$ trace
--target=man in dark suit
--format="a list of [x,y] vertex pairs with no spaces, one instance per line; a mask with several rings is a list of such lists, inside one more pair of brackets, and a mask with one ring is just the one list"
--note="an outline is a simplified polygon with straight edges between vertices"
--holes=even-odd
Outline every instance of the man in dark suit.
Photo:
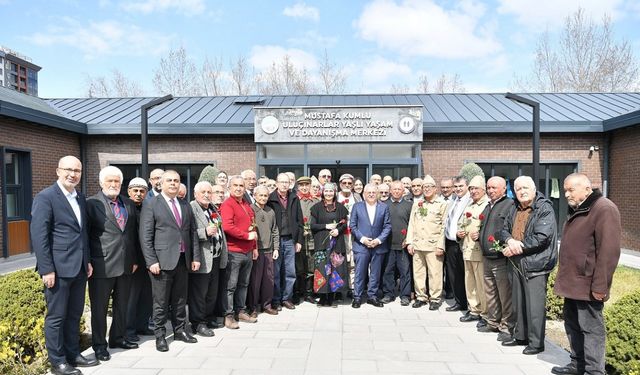
[[187,202],[177,198],[180,182],[180,176],[176,171],[168,170],[162,176],[162,193],[144,203],[141,214],[140,231],[140,241],[146,264],[150,274],[153,302],[153,318],[155,326],[156,350],[164,352],[169,350],[165,337],[167,317],[171,303],[172,323],[174,334],[174,339],[194,344],[198,340],[185,330],[188,269],[196,271],[200,268],[201,251],[198,245],[197,227],[191,208]]
[[367,273],[369,278],[367,294],[367,303],[377,307],[383,307],[382,302],[378,300],[377,296],[382,270],[382,266],[385,254],[389,250],[387,241],[392,229],[388,205],[377,201],[378,187],[372,183],[365,185],[363,192],[365,201],[356,203],[353,207],[350,217],[350,224],[351,232],[354,238],[353,245],[353,251],[355,259],[355,279],[354,298],[352,304],[352,308],[359,308],[362,302],[362,297],[364,290]]
[[30,229],[30,240],[37,259],[37,271],[42,276],[47,307],[44,330],[45,334],[45,342],[51,367],[51,372],[56,375],[78,375],[82,372],[74,367],[85,367],[98,365],[98,360],[82,357],[79,348],[79,325],[84,306],[85,291],[87,278],[91,277],[93,270],[90,263],[87,230],[86,202],[84,196],[75,189],[81,178],[82,166],[80,160],[73,156],[65,156],[59,160],[57,171],[58,179],[56,183],[38,193],[33,200]]
[[127,306],[131,284],[131,275],[138,266],[136,257],[138,237],[136,209],[132,201],[124,196],[119,196],[123,177],[121,170],[113,166],[107,166],[99,172],[99,180],[102,190],[87,200],[87,225],[89,234],[90,258],[94,271],[93,276],[89,281],[89,294],[91,305],[92,345],[98,360],[105,361],[110,359],[106,341],[107,315],[110,296],[113,300],[112,307],[113,317],[109,335],[109,348],[135,349],[137,344],[125,340]]

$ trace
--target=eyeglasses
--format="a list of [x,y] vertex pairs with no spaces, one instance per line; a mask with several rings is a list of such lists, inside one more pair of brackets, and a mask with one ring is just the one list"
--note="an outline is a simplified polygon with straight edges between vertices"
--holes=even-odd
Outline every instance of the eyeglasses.
[[348,182],[345,181],[341,182],[341,184],[346,185],[353,185],[353,184],[352,182]]
[[389,193],[390,192],[382,191],[379,193],[382,195],[388,195]]
[[75,173],[76,174],[81,174],[82,172],[82,170],[80,169],[62,168],[57,168],[68,173],[69,174]]

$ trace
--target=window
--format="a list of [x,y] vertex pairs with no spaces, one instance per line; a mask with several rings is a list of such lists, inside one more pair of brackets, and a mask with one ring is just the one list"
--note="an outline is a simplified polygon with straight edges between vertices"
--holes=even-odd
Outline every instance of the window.
[[6,216],[7,220],[29,219],[31,204],[31,187],[30,154],[27,152],[23,152],[6,149],[3,149],[3,159],[4,169],[3,171],[4,198],[6,202]]

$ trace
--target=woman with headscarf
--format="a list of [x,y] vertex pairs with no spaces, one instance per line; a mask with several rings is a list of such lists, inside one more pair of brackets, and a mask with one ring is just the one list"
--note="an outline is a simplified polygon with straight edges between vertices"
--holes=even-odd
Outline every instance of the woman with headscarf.
[[335,294],[344,288],[347,272],[345,257],[345,242],[343,237],[347,226],[348,211],[342,204],[337,202],[336,195],[337,189],[335,183],[326,183],[323,190],[322,199],[311,208],[310,215],[310,228],[314,238],[315,253],[314,258],[314,271],[313,284],[314,292],[321,296],[317,306],[332,306]]

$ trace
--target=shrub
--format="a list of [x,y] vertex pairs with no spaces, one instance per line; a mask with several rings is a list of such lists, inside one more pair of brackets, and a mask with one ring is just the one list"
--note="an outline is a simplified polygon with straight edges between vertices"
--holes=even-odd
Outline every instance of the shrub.
[[213,166],[209,165],[207,165],[202,171],[199,177],[198,182],[205,181],[209,182],[212,186],[216,184],[216,179],[219,172],[219,170]]
[[558,270],[557,266],[549,276],[547,285],[546,300],[546,315],[547,319],[554,320],[563,319],[563,310],[564,298],[556,295],[553,291]]
[[481,167],[474,163],[466,163],[461,169],[459,173],[459,175],[463,176],[468,180],[466,181],[471,182],[471,179],[476,176],[479,175],[485,178],[484,172],[483,171]]
[[640,289],[626,295],[613,304],[607,307],[604,313],[605,317],[607,337],[606,348],[606,356],[607,366],[611,368],[610,374],[619,374],[640,373],[640,314],[638,314],[638,308],[640,305]]
[[44,321],[46,306],[43,294],[43,286],[40,276],[32,270],[23,270],[0,277],[0,374],[40,374],[45,372],[47,361],[44,339]]

